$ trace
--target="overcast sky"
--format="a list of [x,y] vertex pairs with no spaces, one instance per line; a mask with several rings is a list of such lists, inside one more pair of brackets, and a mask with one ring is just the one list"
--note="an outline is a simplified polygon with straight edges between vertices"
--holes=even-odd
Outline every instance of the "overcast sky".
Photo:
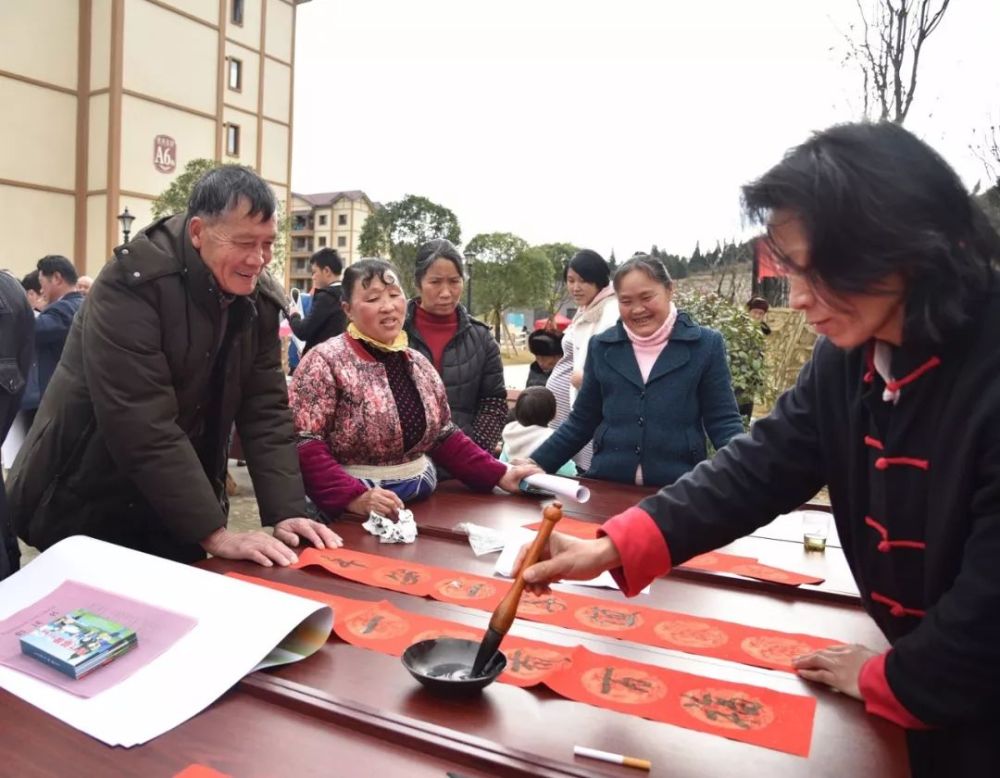
[[[534,244],[564,241],[625,257],[654,243],[671,252],[689,254],[697,241],[711,249],[716,240],[742,234],[738,187],[776,163],[784,151],[817,129],[856,117],[861,104],[856,69],[842,64],[842,34],[855,17],[855,0],[513,0],[312,0],[298,9],[292,187],[298,193],[360,188],[376,201],[392,201],[412,192],[452,208],[459,218],[464,243],[480,232],[510,231]],[[914,104],[906,125],[942,152],[971,188],[985,172],[968,148],[976,129],[1000,120],[1000,1],[954,0],[941,25],[925,46]]]

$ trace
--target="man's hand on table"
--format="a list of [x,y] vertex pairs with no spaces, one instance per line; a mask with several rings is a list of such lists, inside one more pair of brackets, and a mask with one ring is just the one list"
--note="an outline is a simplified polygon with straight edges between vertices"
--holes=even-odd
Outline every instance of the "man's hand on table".
[[204,550],[213,556],[233,560],[249,560],[266,567],[292,565],[299,559],[290,546],[298,546],[300,536],[310,541],[318,548],[339,547],[343,544],[341,538],[319,522],[304,518],[292,518],[281,521],[275,527],[273,536],[265,531],[233,532],[224,527],[217,530],[200,542]]
[[[552,533],[548,543],[543,549],[539,561],[525,570],[524,575],[527,590],[538,596],[547,592],[549,584],[561,580],[589,580],[603,572],[621,566],[621,559],[617,549],[608,536],[588,541],[557,532]],[[519,569],[531,544],[527,544],[521,548],[514,566],[515,571]]]
[[807,680],[824,683],[836,690],[860,700],[862,698],[859,688],[859,678],[862,667],[870,659],[879,653],[861,645],[854,644],[830,647],[796,657],[792,661],[793,667],[799,676]]
[[338,548],[342,546],[343,542],[340,536],[331,530],[324,524],[308,518],[295,517],[280,521],[274,527],[274,537],[280,540],[290,547],[298,547],[300,543],[300,536],[317,548]]

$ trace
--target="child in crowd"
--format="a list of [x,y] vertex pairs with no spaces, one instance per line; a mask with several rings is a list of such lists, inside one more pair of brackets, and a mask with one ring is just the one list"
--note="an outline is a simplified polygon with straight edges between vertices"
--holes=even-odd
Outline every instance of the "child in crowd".
[[527,339],[529,351],[536,357],[530,366],[526,387],[540,386],[544,387],[553,369],[563,356],[562,343],[562,333],[556,330],[538,329],[531,333]]
[[[556,431],[548,427],[556,412],[556,400],[552,392],[543,386],[533,386],[522,391],[515,405],[514,414],[516,420],[509,423],[503,429],[502,437],[504,445],[500,457],[501,462],[508,462],[526,458]],[[556,473],[562,476],[575,477],[578,473],[574,462],[570,459]]]

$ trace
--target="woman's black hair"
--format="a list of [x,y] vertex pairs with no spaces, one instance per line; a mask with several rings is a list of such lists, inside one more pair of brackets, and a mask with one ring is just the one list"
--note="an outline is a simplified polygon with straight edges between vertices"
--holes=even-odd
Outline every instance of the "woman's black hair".
[[375,278],[387,285],[400,285],[400,278],[398,270],[388,261],[376,258],[366,258],[353,263],[345,269],[342,280],[343,299],[348,303],[352,300],[353,292],[358,284],[367,289]]
[[641,271],[653,280],[661,284],[668,289],[672,288],[673,281],[665,265],[659,258],[644,254],[638,253],[627,260],[616,270],[613,283],[616,293],[619,289],[621,280],[628,273],[634,271]]
[[595,251],[588,249],[581,249],[569,261],[564,272],[564,281],[570,268],[585,281],[596,285],[600,291],[609,285],[610,279],[610,267],[601,255]]
[[439,259],[446,259],[453,263],[460,276],[465,277],[464,264],[464,258],[459,250],[447,239],[433,239],[420,246],[417,253],[415,264],[415,280],[418,290],[424,277],[433,263]]
[[542,386],[534,386],[523,390],[515,403],[514,414],[517,422],[524,426],[547,426],[556,415],[556,400],[552,391]]
[[[809,241],[808,275],[835,294],[876,293],[887,277],[898,272],[905,279],[907,294],[903,339],[936,343],[969,321],[974,302],[990,284],[990,263],[1000,260],[1000,238],[967,193],[956,173],[933,149],[906,130],[892,123],[860,123],[834,126],[789,151],[781,162],[742,190],[745,210],[752,219],[763,224],[774,209],[788,210],[801,220]],[[795,268],[769,239],[769,245],[779,262]]]

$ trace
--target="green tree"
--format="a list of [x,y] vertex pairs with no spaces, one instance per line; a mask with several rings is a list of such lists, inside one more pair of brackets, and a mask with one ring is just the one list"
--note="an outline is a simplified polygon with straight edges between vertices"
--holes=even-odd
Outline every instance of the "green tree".
[[536,306],[544,304],[552,286],[553,266],[549,255],[538,248],[531,248],[523,239],[510,233],[477,234],[466,246],[466,255],[474,258],[471,272],[475,309],[483,313],[494,326],[495,336],[499,341],[504,312],[512,306]]
[[[218,162],[203,158],[199,158],[189,161],[183,171],[157,198],[153,203],[151,211],[154,219],[186,212],[192,188],[204,174],[222,164]],[[277,224],[277,234],[272,249],[272,259],[268,266],[269,273],[284,286],[290,225],[290,221],[284,201],[278,201],[275,216]]]
[[565,275],[569,260],[580,250],[575,245],[568,243],[552,243],[536,246],[535,248],[545,254],[551,263],[553,272],[552,281],[544,304],[549,317],[553,317],[566,300],[566,292]]
[[154,220],[162,217],[179,213],[186,211],[191,191],[194,185],[206,172],[220,166],[219,162],[199,157],[188,162],[183,171],[157,198],[152,204],[152,215]]
[[400,271],[404,288],[411,297],[416,291],[413,280],[417,250],[423,243],[436,238],[445,238],[455,244],[459,243],[461,232],[457,217],[451,210],[424,197],[415,195],[406,195],[403,199],[388,203],[366,219],[359,240],[359,251],[364,256],[377,256],[390,259]]
[[677,291],[675,302],[678,308],[685,311],[699,324],[718,330],[723,336],[726,345],[728,362],[733,386],[738,402],[743,402],[745,398],[757,397],[764,385],[765,377],[764,348],[764,337],[759,325],[745,313],[742,306],[734,303],[717,294],[704,294],[691,290]]

